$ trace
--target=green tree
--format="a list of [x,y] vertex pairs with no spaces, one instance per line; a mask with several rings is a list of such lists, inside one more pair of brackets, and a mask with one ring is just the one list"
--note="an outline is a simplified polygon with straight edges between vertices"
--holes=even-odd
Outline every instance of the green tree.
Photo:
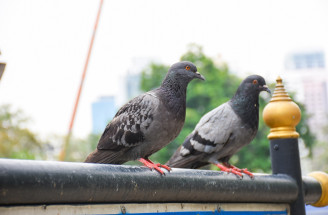
[[144,91],[149,91],[147,90],[153,89],[161,85],[161,82],[162,80],[166,74],[169,68],[170,67],[165,65],[159,64],[155,64],[157,63],[152,62],[144,69],[141,75],[141,89]]
[[[313,164],[313,169],[323,171],[328,172],[328,166],[326,165],[328,162],[328,153],[327,155],[328,149],[328,124],[322,127],[322,135],[323,135],[318,142],[318,146],[315,151],[316,157],[315,155],[316,159],[312,162]],[[326,117],[327,117],[328,120],[328,114]]]
[[[78,162],[82,162],[85,160],[89,153],[95,150],[97,146],[98,142],[100,138],[100,134],[89,134],[85,139],[81,138],[71,137],[70,143],[67,149],[66,156],[66,161]],[[60,140],[62,141],[66,138],[61,137]]]
[[300,136],[304,142],[305,146],[309,149],[309,156],[312,157],[313,153],[313,149],[315,145],[317,142],[317,140],[315,136],[311,131],[310,127],[309,126],[309,120],[311,116],[307,113],[305,105],[295,100],[293,94],[291,94],[291,98],[295,101],[300,108],[302,114],[300,123],[296,126],[296,129]]
[[[179,135],[174,141],[151,157],[155,161],[165,163],[179,146],[182,144],[185,138],[193,129],[203,115],[223,103],[227,101],[233,96],[241,81],[241,79],[229,72],[229,68],[225,63],[217,64],[210,58],[205,55],[201,47],[193,44],[188,47],[188,51],[181,57],[181,60],[187,60],[193,62],[197,67],[199,72],[205,76],[206,80],[205,82],[195,80],[190,83],[187,90],[187,105],[186,120],[183,129]],[[256,137],[252,143],[242,149],[242,150],[232,157],[231,162],[241,168],[247,167],[250,170],[256,172],[270,172],[271,168],[269,148],[269,143],[267,136],[269,132],[269,128],[265,125],[262,119],[262,112],[264,107],[270,100],[270,96],[264,97],[260,96],[260,116],[259,129]],[[169,66],[151,63],[146,69],[142,71],[141,88],[144,92],[159,86],[167,72]],[[301,134],[306,146],[311,149],[314,142],[313,136],[307,124],[308,117],[304,109],[303,105],[300,105],[303,114],[302,119],[297,128]],[[212,164],[211,168],[217,169]],[[271,85],[272,91],[275,85]]]
[[0,108],[0,157],[8,158],[27,159],[44,159],[45,155],[44,151],[46,144],[39,140],[36,135],[26,127],[29,120],[24,114],[21,110],[15,110],[9,105],[2,105]]

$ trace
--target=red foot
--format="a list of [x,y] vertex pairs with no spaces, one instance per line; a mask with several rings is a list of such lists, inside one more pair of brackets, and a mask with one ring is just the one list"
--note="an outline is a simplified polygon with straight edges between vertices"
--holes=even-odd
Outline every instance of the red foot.
[[223,171],[230,173],[232,173],[238,176],[243,177],[243,175],[239,172],[235,170],[232,168],[227,167],[221,164],[214,164],[221,169]]
[[159,167],[165,168],[166,170],[170,171],[171,169],[171,168],[165,165],[160,164],[158,163],[159,164],[154,164],[151,160],[142,158],[140,158],[139,161],[152,170],[154,169],[160,173],[160,174],[165,175],[165,174]]
[[171,171],[171,168],[169,166],[160,164],[159,162],[158,164],[155,164],[159,167],[161,167],[169,171]]
[[250,172],[246,169],[248,168],[242,169],[240,169],[235,166],[228,163],[223,163],[223,165],[234,170],[238,172],[247,174],[248,175],[252,178],[254,178],[254,175]]

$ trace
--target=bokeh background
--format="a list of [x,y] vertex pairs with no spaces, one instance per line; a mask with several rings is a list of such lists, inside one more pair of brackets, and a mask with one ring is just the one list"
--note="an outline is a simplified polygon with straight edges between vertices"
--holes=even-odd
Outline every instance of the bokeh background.
[[[242,79],[251,74],[263,75],[273,91],[275,80],[279,74],[283,79],[287,90],[302,109],[302,120],[297,129],[301,135],[300,144],[302,163],[302,170],[304,174],[314,170],[328,171],[328,70],[327,66],[328,34],[328,2],[323,0],[300,1],[238,0],[231,1],[201,0],[160,1],[156,0],[105,0],[102,9],[85,80],[65,160],[70,161],[82,161],[95,148],[100,135],[119,107],[138,94],[158,86],[170,65],[180,60],[191,60],[198,66],[198,70],[207,78],[206,84],[195,81],[188,87],[187,115],[185,127],[178,138],[151,158],[164,163],[193,128],[203,114],[231,98]],[[30,159],[57,160],[64,144],[89,47],[99,6],[99,1],[91,0],[28,0],[0,0],[0,63],[7,64],[0,83],[0,157]],[[270,173],[269,145],[266,136],[269,132],[260,115],[260,130],[254,142],[232,158],[232,163],[252,171]],[[261,93],[261,110],[270,99],[268,95]]]

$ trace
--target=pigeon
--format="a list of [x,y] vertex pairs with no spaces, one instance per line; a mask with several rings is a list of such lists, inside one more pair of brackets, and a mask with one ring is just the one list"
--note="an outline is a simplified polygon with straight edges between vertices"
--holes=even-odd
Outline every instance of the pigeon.
[[267,86],[264,78],[258,75],[252,75],[243,80],[232,99],[209,112],[202,117],[191,134],[187,136],[184,142],[176,151],[166,164],[171,167],[196,169],[209,164],[214,164],[223,171],[230,172],[243,178],[242,173],[246,174],[253,178],[253,174],[246,169],[240,169],[230,164],[229,159],[244,146],[250,143],[256,135],[258,129],[259,115],[259,95],[261,91],[266,91],[271,94],[271,92]]
[[170,170],[169,166],[158,164],[154,164],[148,157],[168,144],[178,136],[184,124],[186,111],[186,94],[187,86],[194,78],[205,80],[205,78],[198,72],[196,66],[192,63],[187,61],[184,61],[173,64],[170,68],[160,87],[145,93],[136,97],[120,108],[112,120],[106,127],[98,143],[96,150],[88,155],[85,162],[90,163],[122,164],[128,161],[134,160],[138,160],[150,169],[154,169],[163,175],[164,173],[159,167]]

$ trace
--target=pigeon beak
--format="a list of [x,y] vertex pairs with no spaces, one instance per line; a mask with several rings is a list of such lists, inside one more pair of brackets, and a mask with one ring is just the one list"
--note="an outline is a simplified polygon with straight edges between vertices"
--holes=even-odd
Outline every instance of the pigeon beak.
[[201,80],[205,81],[205,77],[200,74],[199,72],[195,72],[196,76],[194,77],[197,78]]
[[262,91],[267,91],[271,96],[271,92],[267,85],[263,85],[262,87]]

